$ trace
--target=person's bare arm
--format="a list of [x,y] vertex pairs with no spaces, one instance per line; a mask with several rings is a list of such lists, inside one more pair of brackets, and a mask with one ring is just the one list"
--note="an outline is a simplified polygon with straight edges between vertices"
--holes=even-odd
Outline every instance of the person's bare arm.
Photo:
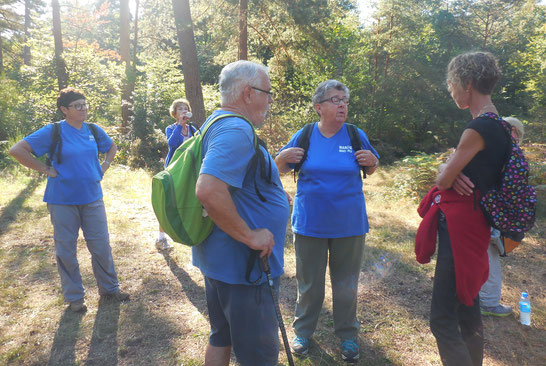
[[211,175],[205,174],[201,174],[197,180],[196,189],[196,195],[206,210],[211,219],[216,225],[230,236],[236,240],[243,243],[252,249],[261,251],[260,257],[271,255],[275,243],[273,234],[268,229],[262,228],[251,230],[243,219],[239,215],[228,189],[229,187],[225,182]]
[[32,153],[32,149],[30,145],[24,140],[20,140],[10,148],[9,153],[12,156],[21,164],[31,169],[38,171],[47,175],[51,177],[57,177],[57,172],[54,167],[48,166],[44,163],[35,158]]
[[275,158],[275,162],[279,171],[283,173],[290,171],[289,163],[293,163],[296,164],[300,162],[303,157],[305,150],[301,148],[297,147],[292,147],[281,151]]
[[371,150],[359,150],[355,152],[355,156],[359,165],[365,167],[366,172],[367,176],[373,174],[377,168],[379,163],[379,159],[373,154]]
[[480,134],[474,130],[470,129],[466,129],[462,135],[456,150],[447,162],[440,167],[438,176],[436,182],[436,186],[441,190],[446,190],[453,187],[459,183],[462,183],[459,181],[455,182],[462,170],[472,159],[478,152],[484,149],[485,145],[484,141]]
[[109,168],[111,163],[114,159],[117,152],[117,145],[113,142],[111,146],[105,155],[105,159],[101,165],[101,166],[103,173]]

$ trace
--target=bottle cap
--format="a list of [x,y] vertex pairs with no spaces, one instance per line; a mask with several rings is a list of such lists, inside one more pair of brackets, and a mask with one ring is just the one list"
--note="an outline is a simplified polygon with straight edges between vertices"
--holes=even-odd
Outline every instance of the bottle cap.
[[527,298],[528,297],[528,293],[526,292],[522,292],[521,296],[524,298]]

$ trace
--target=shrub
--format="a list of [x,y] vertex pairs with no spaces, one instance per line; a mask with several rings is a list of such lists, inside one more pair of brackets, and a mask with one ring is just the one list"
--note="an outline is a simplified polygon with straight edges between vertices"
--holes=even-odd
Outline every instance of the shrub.
[[452,152],[452,149],[442,153],[428,154],[420,152],[415,155],[406,157],[394,163],[395,174],[392,188],[390,194],[395,197],[409,197],[417,201],[421,199],[434,185],[438,170],[438,166],[445,161]]

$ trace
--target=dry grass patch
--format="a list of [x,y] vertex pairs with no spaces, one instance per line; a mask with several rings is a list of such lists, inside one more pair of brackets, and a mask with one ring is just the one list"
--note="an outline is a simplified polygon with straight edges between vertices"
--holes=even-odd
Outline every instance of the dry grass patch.
[[[141,170],[133,171],[115,165],[106,175],[103,186],[115,263],[122,287],[133,295],[130,303],[120,304],[100,300],[91,268],[90,256],[82,239],[78,244],[78,254],[89,310],[84,315],[65,312],[56,268],[51,226],[43,199],[44,181],[37,175],[16,174],[0,178],[5,193],[0,198],[0,364],[15,365],[93,365],[202,365],[209,330],[202,274],[192,266],[190,249],[179,244],[168,256],[157,253],[154,246],[158,226],[150,204],[150,174]],[[435,343],[428,327],[428,318],[434,263],[421,267],[414,259],[413,240],[419,220],[415,211],[416,203],[408,199],[394,199],[392,171],[383,168],[365,180],[365,191],[371,230],[367,237],[360,281],[359,305],[361,365],[440,365]],[[533,310],[533,327],[526,328],[519,325],[515,316],[504,319],[485,319],[486,348],[485,365],[539,365],[546,358],[544,325],[546,307],[544,295],[544,226],[545,220],[543,216],[524,244],[503,261],[504,273],[503,301],[517,307],[520,290],[530,291]],[[330,283],[328,279],[325,302],[309,358],[296,360],[296,365],[342,365],[338,341],[333,333]],[[285,275],[282,279],[280,294],[281,309],[290,339],[296,296],[295,261],[291,231],[288,226],[285,256]],[[291,174],[282,177],[286,188],[293,196],[296,187]],[[285,354],[281,351],[280,364],[287,365]],[[382,266],[381,255],[387,260]]]

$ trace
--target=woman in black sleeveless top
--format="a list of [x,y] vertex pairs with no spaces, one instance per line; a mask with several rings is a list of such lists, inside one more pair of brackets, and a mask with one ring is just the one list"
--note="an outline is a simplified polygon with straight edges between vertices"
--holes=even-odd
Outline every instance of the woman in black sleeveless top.
[[[448,89],[454,101],[460,109],[469,109],[473,119],[467,126],[462,135],[455,152],[440,168],[436,183],[437,187],[447,195],[451,189],[461,196],[470,196],[461,210],[450,207],[442,212],[438,222],[439,244],[431,307],[430,325],[437,342],[443,365],[482,365],[483,357],[483,329],[479,305],[479,289],[486,280],[488,271],[487,248],[489,244],[489,228],[479,208],[480,193],[484,193],[500,179],[502,168],[509,142],[501,125],[494,118],[498,113],[491,99],[492,91],[500,76],[500,70],[494,56],[485,52],[475,52],[460,55],[452,59],[448,67],[447,78]],[[458,291],[461,286],[467,286],[472,299],[462,303]],[[466,248],[461,250],[461,235],[475,239],[465,243]],[[463,227],[477,231],[468,233],[455,232],[454,227]],[[461,268],[470,280],[462,285]],[[464,209],[475,217],[471,220],[468,214],[463,214]],[[448,231],[447,221],[452,230]]]

